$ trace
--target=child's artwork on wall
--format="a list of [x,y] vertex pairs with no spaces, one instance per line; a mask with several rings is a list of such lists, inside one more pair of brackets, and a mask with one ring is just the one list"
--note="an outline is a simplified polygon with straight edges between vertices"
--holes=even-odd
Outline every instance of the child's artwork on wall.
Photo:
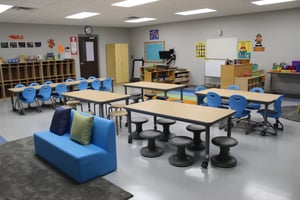
[[238,58],[241,59],[250,59],[251,55],[251,41],[239,41],[238,44]]
[[256,36],[255,41],[256,43],[253,49],[253,51],[264,51],[265,49],[265,47],[263,47],[262,42],[263,41],[262,36],[259,32]]
[[195,52],[196,58],[205,58],[206,56],[206,46],[205,42],[196,42],[195,48]]

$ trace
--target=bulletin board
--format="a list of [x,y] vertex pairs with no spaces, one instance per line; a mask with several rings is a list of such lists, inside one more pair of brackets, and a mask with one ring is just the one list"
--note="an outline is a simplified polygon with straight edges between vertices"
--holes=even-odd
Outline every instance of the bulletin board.
[[159,58],[159,51],[164,51],[165,49],[165,42],[163,41],[158,41],[154,42],[144,42],[144,56],[145,62],[158,63],[162,63],[163,61],[163,60]]
[[237,47],[238,41],[237,43],[237,38],[216,38],[214,39],[208,39],[206,42],[206,50],[205,71],[205,76],[217,77],[221,77],[220,76],[221,65],[224,65],[226,60],[228,59],[232,60],[237,58]]

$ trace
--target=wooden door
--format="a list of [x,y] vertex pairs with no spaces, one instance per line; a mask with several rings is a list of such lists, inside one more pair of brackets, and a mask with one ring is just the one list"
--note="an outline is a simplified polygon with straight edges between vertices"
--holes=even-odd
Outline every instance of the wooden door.
[[98,36],[96,35],[84,36],[80,35],[78,36],[79,40],[79,52],[80,72],[80,76],[86,78],[90,77],[88,76],[93,76],[100,77],[99,68],[98,49]]

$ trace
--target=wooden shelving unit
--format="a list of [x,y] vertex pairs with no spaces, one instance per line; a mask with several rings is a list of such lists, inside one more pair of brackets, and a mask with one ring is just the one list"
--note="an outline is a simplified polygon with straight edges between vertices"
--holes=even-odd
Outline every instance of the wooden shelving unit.
[[175,71],[175,76],[174,83],[177,84],[181,84],[189,86],[190,76],[190,75],[189,71]]
[[249,91],[251,88],[258,87],[264,88],[264,82],[265,78],[263,74],[262,75],[249,77],[236,77],[235,80],[235,84],[239,86],[240,90],[247,91]]
[[235,84],[235,78],[244,76],[244,74],[251,74],[252,72],[252,64],[238,64],[236,65],[221,65],[221,73],[220,86],[222,89],[226,89],[229,85],[231,85]]
[[75,62],[72,58],[67,60],[51,61],[44,61],[23,63],[11,64],[0,64],[0,98],[5,98],[9,96],[8,88],[13,88],[17,84],[21,83],[28,86],[32,82],[37,82],[41,84],[45,81],[50,80],[54,82],[62,82],[69,78],[76,78]]

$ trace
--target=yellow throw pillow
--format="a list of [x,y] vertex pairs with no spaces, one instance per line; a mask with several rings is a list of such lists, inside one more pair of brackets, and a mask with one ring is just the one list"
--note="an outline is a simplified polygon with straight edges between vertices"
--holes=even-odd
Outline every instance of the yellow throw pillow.
[[93,116],[87,116],[83,115],[76,111],[74,113],[73,120],[70,133],[71,135],[71,139],[80,143],[84,145],[88,145],[90,143],[91,139],[92,130],[93,124],[94,119]]

